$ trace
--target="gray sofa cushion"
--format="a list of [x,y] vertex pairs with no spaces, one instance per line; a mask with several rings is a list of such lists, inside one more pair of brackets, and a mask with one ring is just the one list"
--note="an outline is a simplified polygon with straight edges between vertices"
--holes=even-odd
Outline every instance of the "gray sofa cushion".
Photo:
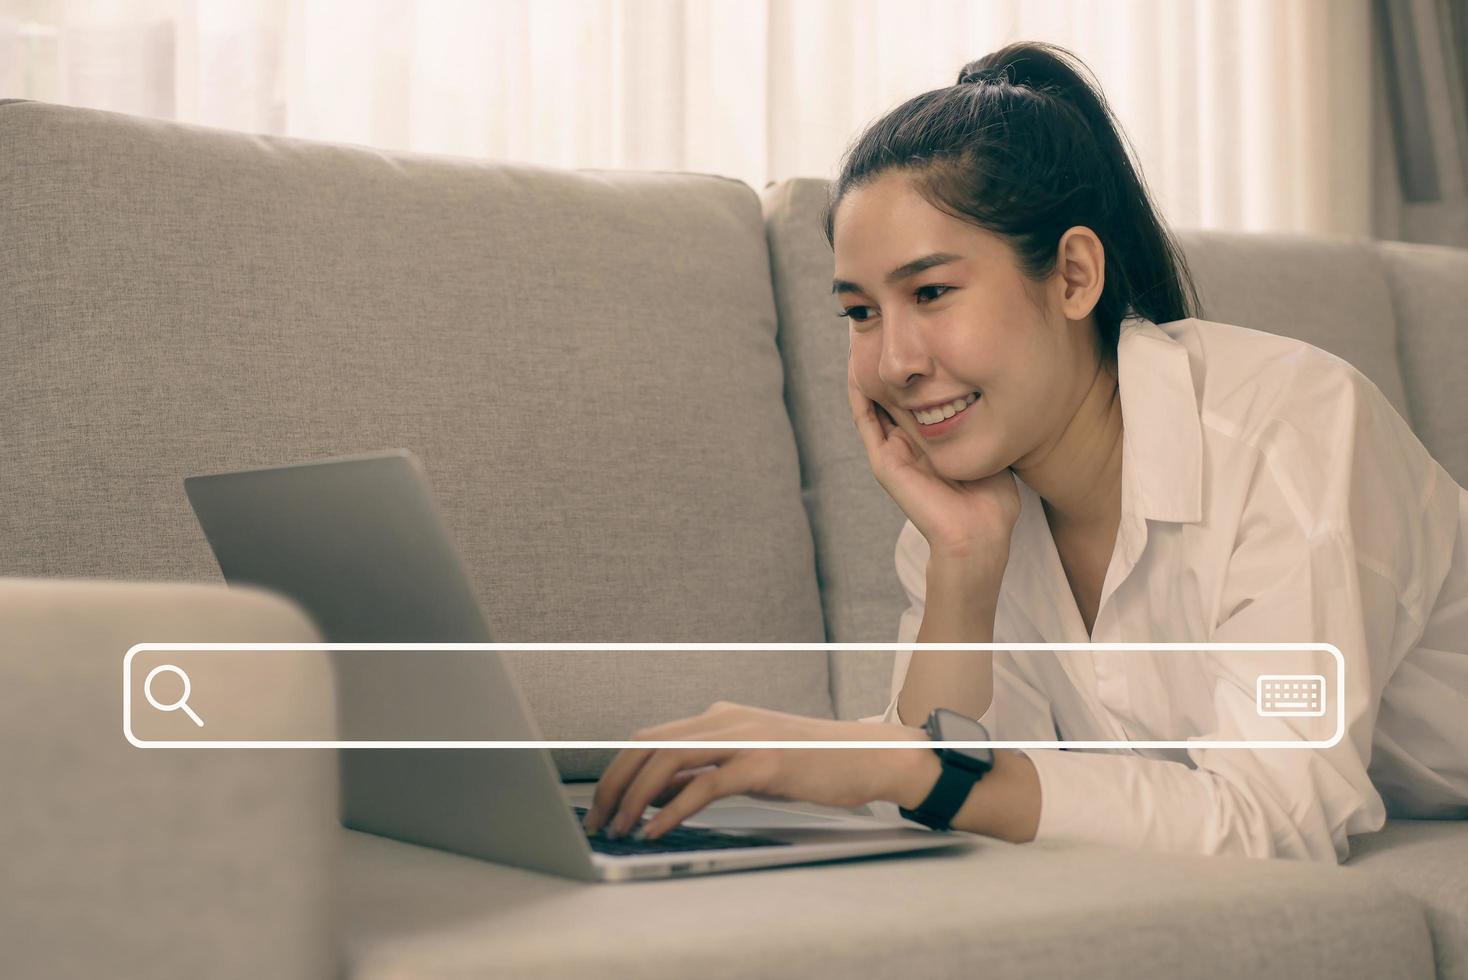
[[[785,404],[764,229],[757,195],[741,181],[703,175],[544,169],[233,133],[76,108],[13,101],[0,110],[0,415],[7,423],[0,473],[0,549],[10,574],[218,580],[218,571],[181,491],[183,476],[403,446],[422,458],[498,640],[518,642],[821,642],[824,629],[794,441]],[[623,739],[636,727],[698,713],[719,698],[818,716],[831,714],[825,654],[515,653],[510,655],[547,738]],[[596,777],[615,751],[555,750],[566,777]]]
[[1374,382],[1403,417],[1411,421],[1397,352],[1399,339],[1390,290],[1375,241],[1273,233],[1266,234],[1185,229],[1176,232],[1197,285],[1205,319],[1244,326],[1302,340],[1344,358]]
[[1468,400],[1465,396],[1465,382],[1468,378],[1468,279],[1468,250],[1398,242],[1383,242],[1378,246],[1391,289],[1400,338],[1400,353],[1414,429],[1427,447],[1461,486],[1468,486]]
[[1424,905],[1433,937],[1437,971],[1440,980],[1468,980],[1468,821],[1393,819],[1380,832],[1351,837],[1351,856],[1347,865],[1417,899]]
[[503,976],[516,978],[853,977],[1116,978],[1433,977],[1432,944],[1420,902],[1364,874],[1306,862],[1172,855],[1062,843],[1016,845],[980,837],[974,849],[618,885],[586,884],[345,831],[346,957],[354,978]]
[[[299,607],[263,590],[197,584],[2,578],[0,582],[0,777],[5,800],[0,827],[0,863],[7,892],[0,920],[0,977],[292,978],[310,980],[337,975],[338,802],[336,752],[315,750],[138,749],[122,737],[122,655],[136,642],[310,643],[321,638]],[[249,705],[259,732],[334,721],[332,678],[321,661],[283,656],[266,671],[243,672],[197,656],[191,664],[194,706],[219,695],[216,683],[228,680],[238,704]]]
[[[824,206],[827,183],[822,180],[795,178],[767,187],[761,196],[768,232],[771,269],[780,324],[779,347],[787,369],[785,394],[800,451],[803,496],[810,516],[829,643],[896,643],[896,620],[908,603],[892,566],[896,537],[906,517],[874,478],[852,419],[846,388],[849,343],[847,322],[835,315],[839,308],[830,291],[834,259],[819,226],[820,209]],[[831,685],[838,717],[853,718],[882,713],[893,671],[891,651],[830,651]]]

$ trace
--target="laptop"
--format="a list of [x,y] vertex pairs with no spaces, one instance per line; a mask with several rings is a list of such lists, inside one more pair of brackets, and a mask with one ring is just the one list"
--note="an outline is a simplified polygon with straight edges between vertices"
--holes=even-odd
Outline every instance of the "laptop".
[[[340,749],[341,821],[353,829],[501,863],[589,881],[621,881],[713,873],[975,845],[975,837],[894,823],[853,810],[730,797],[714,802],[656,840],[607,839],[601,830],[589,836],[580,824],[596,784],[563,784],[548,748],[529,749]],[[404,449],[230,473],[185,478],[187,497],[228,583],[268,588],[293,599],[309,613],[328,643],[494,643],[468,576],[433,500],[420,461]],[[342,740],[542,740],[541,733],[501,651],[332,651]]]

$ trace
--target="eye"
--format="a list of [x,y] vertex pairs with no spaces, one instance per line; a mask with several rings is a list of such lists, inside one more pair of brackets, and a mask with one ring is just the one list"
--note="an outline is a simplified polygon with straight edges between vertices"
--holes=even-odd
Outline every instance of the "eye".
[[[842,312],[835,315],[839,317],[848,317],[857,323],[866,322],[867,314],[855,315],[854,311],[863,311],[868,308],[864,306],[853,306]],[[932,300],[937,298],[954,288],[943,285],[931,284],[918,288],[913,295],[920,296],[927,290],[941,290],[942,292],[933,295]]]

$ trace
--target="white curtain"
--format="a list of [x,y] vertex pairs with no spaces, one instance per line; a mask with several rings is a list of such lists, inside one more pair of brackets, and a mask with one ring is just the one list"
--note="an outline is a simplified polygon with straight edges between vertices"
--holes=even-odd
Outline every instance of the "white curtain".
[[1371,36],[1368,0],[419,0],[0,0],[0,97],[32,98],[250,131],[565,167],[695,171],[731,176],[758,188],[790,176],[832,177],[843,149],[873,118],[921,91],[953,83],[963,63],[1017,39],[1045,40],[1068,47],[1092,68],[1130,140],[1165,219],[1176,226],[1351,235],[1372,235]]
[[1468,248],[1468,1],[1456,0],[1374,0],[1379,43],[1374,46],[1374,72],[1381,81],[1374,106],[1376,139],[1376,227],[1378,237]]

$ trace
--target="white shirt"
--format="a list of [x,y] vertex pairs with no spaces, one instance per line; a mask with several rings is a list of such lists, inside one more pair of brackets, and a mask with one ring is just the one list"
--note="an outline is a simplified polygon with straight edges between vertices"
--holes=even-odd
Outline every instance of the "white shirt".
[[[994,642],[1331,643],[1345,659],[1345,736],[1331,748],[1021,749],[1036,766],[1043,796],[1036,840],[1075,839],[1164,851],[1345,861],[1349,835],[1378,830],[1392,816],[1468,817],[1468,495],[1428,453],[1376,386],[1344,360],[1298,340],[1193,318],[1160,325],[1132,317],[1123,324],[1117,352],[1123,433],[1121,519],[1093,630],[1088,637],[1036,493],[1017,478],[1022,503],[998,600]],[[995,740],[1152,740],[1329,739],[1337,728],[1334,704],[1323,718],[1260,716],[1254,685],[1262,663],[1241,652],[995,651],[994,701],[981,720]],[[909,520],[898,537],[895,568],[912,604],[900,618],[898,643],[915,642],[923,614],[928,544]],[[912,651],[898,650],[887,712],[861,721],[921,725],[925,719],[900,719],[895,709]],[[1306,658],[1335,685],[1335,660],[1327,654],[1271,654]]]

